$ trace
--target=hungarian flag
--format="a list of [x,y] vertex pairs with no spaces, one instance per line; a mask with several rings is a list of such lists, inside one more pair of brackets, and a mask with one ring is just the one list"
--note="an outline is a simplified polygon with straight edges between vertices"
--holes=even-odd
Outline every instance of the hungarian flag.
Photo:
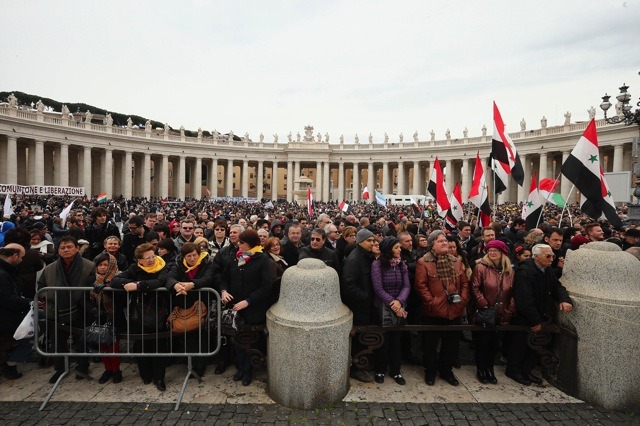
[[485,227],[490,224],[491,216],[491,211],[489,203],[486,183],[484,173],[484,169],[478,153],[477,154],[472,184],[468,199],[479,209],[478,216],[480,226]]
[[98,194],[97,198],[97,202],[100,204],[106,203],[107,199],[107,195],[106,192],[101,192],[103,193]]
[[362,199],[366,200],[370,198],[369,189],[368,191],[368,186],[365,186],[363,190],[362,197]]
[[349,208],[349,204],[345,201],[343,200],[339,205],[340,210],[344,212],[347,212]]
[[508,176],[511,175],[518,185],[522,186],[524,181],[524,170],[515,146],[509,135],[505,130],[505,126],[495,101],[493,104],[494,131],[492,141],[491,166],[495,173],[495,185],[496,193],[501,193],[508,187]]
[[600,205],[600,210],[591,203],[585,196],[581,194],[581,210],[594,219],[607,219],[611,225],[617,228],[621,228],[623,225],[622,221],[617,213],[614,202],[603,172],[602,168],[600,168],[601,189],[602,197],[605,202]]
[[462,220],[463,216],[463,209],[462,204],[461,189],[458,181],[452,193],[449,197],[450,208],[447,212],[445,220],[445,224],[449,226],[451,229],[455,229],[458,221]]
[[566,203],[562,195],[557,192],[561,183],[557,180],[545,178],[540,180],[538,184],[538,188],[540,196],[547,201],[560,207],[564,208]]
[[540,195],[538,189],[536,173],[534,171],[531,181],[530,190],[528,200],[523,203],[522,217],[526,222],[525,229],[530,230],[537,227],[542,211],[543,206],[540,200]]
[[444,177],[437,156],[434,161],[433,167],[428,185],[428,190],[435,199],[439,216],[445,217],[446,213],[450,206],[444,183]]
[[570,180],[582,194],[585,200],[581,204],[581,208],[584,213],[596,220],[604,215],[614,227],[623,226],[615,211],[606,182],[600,165],[599,152],[595,119],[592,119],[574,148],[563,164],[561,170],[564,176]]
[[311,187],[308,187],[307,192],[307,208],[308,216],[309,218],[313,216],[313,199],[311,189]]

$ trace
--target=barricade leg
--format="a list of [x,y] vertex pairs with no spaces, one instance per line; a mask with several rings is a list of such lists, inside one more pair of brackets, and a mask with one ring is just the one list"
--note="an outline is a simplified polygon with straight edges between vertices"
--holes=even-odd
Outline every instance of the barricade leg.
[[56,390],[58,386],[62,381],[70,372],[70,361],[68,356],[64,356],[64,371],[57,380],[52,387],[39,409],[41,412],[46,406]]
[[192,361],[192,356],[187,356],[187,373],[184,380],[178,399],[175,406],[175,411],[178,410],[181,402],[189,380],[192,375],[200,382],[202,381],[202,377],[201,377],[194,371]]

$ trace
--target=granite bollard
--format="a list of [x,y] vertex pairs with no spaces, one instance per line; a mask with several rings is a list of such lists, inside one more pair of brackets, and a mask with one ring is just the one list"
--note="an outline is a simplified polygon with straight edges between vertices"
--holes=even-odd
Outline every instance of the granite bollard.
[[348,374],[350,363],[350,334],[353,318],[351,311],[341,302],[338,276],[335,270],[316,259],[303,259],[297,265],[286,270],[282,278],[279,301],[267,311],[268,347],[268,394],[274,401],[288,407],[303,409],[322,407],[342,400],[348,392]]
[[[634,256],[624,252],[615,244],[604,242],[594,242],[581,246],[578,251],[568,251],[561,280],[569,292],[575,304],[572,313],[560,316],[560,323],[577,334],[575,379],[566,374],[562,378],[576,393],[576,397],[609,409],[622,409],[640,406],[640,394],[637,390],[640,379],[640,302],[640,264]],[[573,366],[566,365],[567,370],[573,370]]]

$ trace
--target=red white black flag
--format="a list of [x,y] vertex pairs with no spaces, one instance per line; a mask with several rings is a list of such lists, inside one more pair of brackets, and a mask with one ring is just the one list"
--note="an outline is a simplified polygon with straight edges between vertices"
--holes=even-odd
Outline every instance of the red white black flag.
[[450,206],[444,183],[444,177],[437,156],[434,161],[429,183],[428,184],[428,190],[434,198],[436,202],[438,214],[441,217],[445,217],[446,213]]
[[496,193],[501,193],[508,187],[508,176],[511,175],[518,185],[522,186],[524,181],[524,170],[515,146],[509,135],[505,130],[505,126],[495,101],[493,107],[494,132],[492,141],[491,166],[495,173],[495,187]]
[[469,201],[473,203],[479,210],[478,214],[479,218],[479,223],[482,228],[490,224],[491,216],[491,211],[489,203],[483,165],[478,152],[475,165],[472,186],[469,195]]

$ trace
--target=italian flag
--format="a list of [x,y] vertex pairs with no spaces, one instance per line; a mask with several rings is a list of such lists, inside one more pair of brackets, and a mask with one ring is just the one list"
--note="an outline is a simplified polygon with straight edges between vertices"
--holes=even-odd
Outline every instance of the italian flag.
[[107,199],[107,195],[106,192],[101,192],[103,193],[98,194],[97,199],[98,203],[101,204],[106,203]]
[[560,182],[557,180],[546,178],[539,181],[539,192],[540,196],[549,202],[560,207],[564,208],[566,203],[562,195],[556,192],[559,188]]

